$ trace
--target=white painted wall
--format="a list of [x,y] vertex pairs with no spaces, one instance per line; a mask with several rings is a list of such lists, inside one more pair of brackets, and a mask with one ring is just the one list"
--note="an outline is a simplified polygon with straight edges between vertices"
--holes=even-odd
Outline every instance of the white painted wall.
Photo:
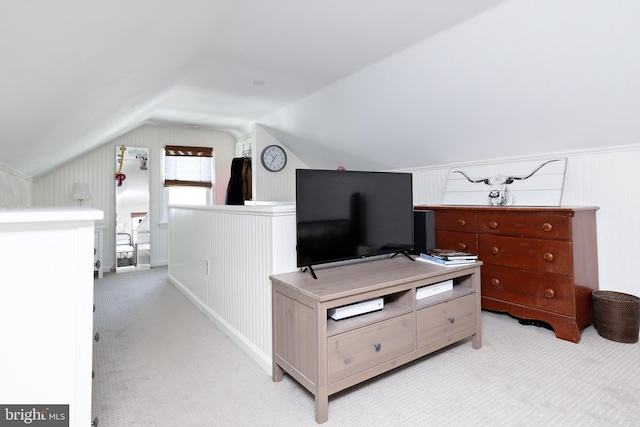
[[123,145],[149,148],[150,200],[151,248],[151,266],[164,265],[168,263],[167,244],[167,226],[163,208],[164,188],[162,184],[163,167],[162,158],[164,145],[183,145],[212,147],[214,151],[215,177],[215,202],[223,204],[230,175],[231,161],[235,154],[235,139],[227,133],[199,128],[195,129],[175,126],[156,126],[148,125],[133,131],[79,157],[55,170],[34,179],[32,202],[33,206],[69,206],[77,203],[69,197],[74,182],[88,182],[92,198],[84,202],[84,206],[88,206],[104,211],[104,264],[106,272],[115,265],[115,182],[114,175],[116,171],[115,158],[115,146]]
[[[295,170],[299,168],[308,168],[308,166],[293,152],[284,144],[270,133],[269,129],[257,123],[254,127],[255,152],[252,157],[253,196],[253,200],[258,201],[278,201],[295,202]],[[270,145],[278,145],[282,147],[287,154],[287,162],[284,169],[278,172],[270,172],[262,166],[260,157],[263,149]]]

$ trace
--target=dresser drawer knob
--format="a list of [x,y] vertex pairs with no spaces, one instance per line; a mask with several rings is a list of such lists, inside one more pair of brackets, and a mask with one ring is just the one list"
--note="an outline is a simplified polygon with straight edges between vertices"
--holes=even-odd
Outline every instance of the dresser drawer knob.
[[468,246],[464,243],[458,243],[457,247],[459,251],[466,251],[467,247]]
[[552,231],[553,227],[552,224],[548,223],[544,223],[542,227],[543,231],[548,232]]
[[91,424],[92,427],[98,427],[99,423],[98,417],[95,417]]
[[552,253],[548,253],[548,252],[543,255],[543,259],[548,262],[552,262],[554,258],[554,255]]
[[458,226],[463,227],[466,225],[466,221],[464,219],[460,219],[457,221],[458,225]]
[[499,252],[499,248],[494,246],[490,248],[490,253],[493,255],[497,255]]
[[555,295],[555,293],[553,289],[545,289],[544,294],[546,298],[550,299],[554,297]]
[[489,225],[489,228],[494,229],[494,230],[498,228],[498,223],[495,221],[490,221],[488,225]]
[[94,342],[98,342],[99,340],[99,334],[100,333],[96,332],[93,338],[96,341]]
[[454,324],[455,320],[455,318],[453,317],[449,317],[448,319],[451,324]]
[[498,287],[500,284],[500,280],[495,278],[492,278],[490,282],[491,286],[496,287]]
[[376,343],[374,346],[374,347],[377,352],[380,351],[381,347],[381,344],[380,343]]

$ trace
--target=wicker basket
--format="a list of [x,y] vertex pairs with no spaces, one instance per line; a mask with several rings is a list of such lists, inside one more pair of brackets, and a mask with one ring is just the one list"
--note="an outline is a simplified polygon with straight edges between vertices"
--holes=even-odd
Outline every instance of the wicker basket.
[[592,293],[594,306],[595,322],[595,326],[599,335],[610,340],[623,343],[638,343],[640,324],[640,298],[633,295],[611,291],[595,291]]

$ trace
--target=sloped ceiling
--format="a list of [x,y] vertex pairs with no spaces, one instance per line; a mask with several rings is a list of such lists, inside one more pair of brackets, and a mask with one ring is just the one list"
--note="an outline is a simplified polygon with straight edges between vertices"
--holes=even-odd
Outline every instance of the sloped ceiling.
[[541,157],[579,151],[610,150],[614,147],[640,145],[640,52],[638,48],[640,4],[637,0],[511,0],[465,22],[394,53],[298,101],[265,116],[259,121],[271,133],[313,168],[334,168],[340,165],[352,170],[387,170],[530,157]]
[[[287,114],[273,121],[267,117],[399,51],[467,21],[505,1],[501,0],[329,0],[317,1],[291,0],[189,0],[175,1],[139,0],[114,0],[99,2],[80,0],[39,1],[0,2],[0,163],[31,178],[146,123],[176,123],[220,129],[237,136],[249,133],[252,124],[264,116],[285,138],[296,129],[278,124]],[[360,122],[357,116],[344,119],[332,133],[353,135],[351,128],[371,125],[371,121]],[[304,140],[322,144],[322,138],[309,138],[308,133],[303,133],[289,141],[295,146]],[[320,116],[311,130],[328,123]],[[384,166],[376,157],[373,152],[371,166]],[[402,126],[402,120],[394,119],[394,126]],[[319,151],[337,149],[329,145]]]

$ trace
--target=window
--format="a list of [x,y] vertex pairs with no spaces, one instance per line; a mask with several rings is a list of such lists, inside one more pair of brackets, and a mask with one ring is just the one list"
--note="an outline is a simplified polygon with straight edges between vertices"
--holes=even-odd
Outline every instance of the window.
[[205,147],[175,146],[164,146],[164,218],[168,220],[168,205],[173,204],[198,205],[209,205],[213,203],[212,198],[215,176],[213,166],[213,148]]
[[187,186],[183,187],[177,186],[167,187],[165,190],[168,200],[168,204],[204,205],[211,204],[210,195],[211,191],[209,189],[201,187],[191,187]]

